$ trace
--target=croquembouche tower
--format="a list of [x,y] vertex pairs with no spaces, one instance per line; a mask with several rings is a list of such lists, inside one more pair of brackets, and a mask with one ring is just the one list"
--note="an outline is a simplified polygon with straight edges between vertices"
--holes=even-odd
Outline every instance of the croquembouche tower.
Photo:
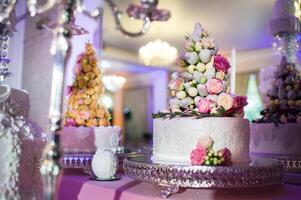
[[85,47],[85,52],[79,55],[76,63],[74,69],[74,73],[75,77],[72,85],[67,87],[68,93],[68,100],[65,118],[65,122],[66,126],[84,126],[88,127],[97,126],[106,126],[110,125],[110,120],[111,116],[106,107],[102,104],[101,99],[104,93],[104,88],[101,79],[102,75],[97,63],[97,59],[95,51],[90,43],[87,43]]
[[62,131],[61,144],[61,148],[63,152],[96,152],[96,146],[105,149],[117,148],[119,142],[120,132],[120,128],[118,127],[110,126],[110,122],[111,116],[108,110],[102,102],[102,98],[105,91],[102,81],[102,73],[98,65],[96,53],[91,43],[87,43],[85,46],[85,51],[79,55],[73,68],[74,80],[71,86],[67,86],[67,97],[65,117],[65,126]]

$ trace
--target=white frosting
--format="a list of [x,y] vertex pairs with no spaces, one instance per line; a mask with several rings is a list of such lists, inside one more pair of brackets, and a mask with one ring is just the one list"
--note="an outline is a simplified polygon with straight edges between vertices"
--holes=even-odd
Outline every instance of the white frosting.
[[190,164],[190,151],[196,147],[197,139],[209,136],[214,140],[214,150],[218,150],[226,147],[232,152],[232,162],[236,163],[249,162],[249,142],[250,136],[249,121],[245,119],[239,118],[206,117],[201,119],[187,118],[161,119],[155,119],[154,122],[153,149],[153,155],[152,160],[158,163],[181,164]]
[[120,138],[120,134],[121,128],[113,126],[115,127],[65,127],[61,130],[60,135],[61,133],[60,142],[60,147],[63,152],[96,152],[96,149],[95,145],[99,147],[108,149],[117,148],[119,143]]
[[291,156],[301,156],[301,124],[294,123],[280,124],[276,127],[273,123],[252,123],[250,127],[251,127],[251,135],[250,148],[250,152],[256,154],[268,155]]

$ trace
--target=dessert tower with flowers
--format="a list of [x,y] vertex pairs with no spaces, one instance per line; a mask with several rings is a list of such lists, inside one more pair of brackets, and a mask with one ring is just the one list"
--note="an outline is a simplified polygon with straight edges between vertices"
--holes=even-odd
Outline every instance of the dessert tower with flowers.
[[171,96],[169,100],[169,108],[168,112],[159,112],[153,115],[154,119],[154,140],[153,161],[161,163],[204,165],[227,165],[233,162],[249,162],[249,122],[243,118],[244,114],[243,109],[247,104],[246,97],[230,94],[229,83],[229,71],[231,66],[226,58],[219,54],[213,36],[206,31],[199,23],[197,23],[192,34],[185,36],[184,54],[178,61],[181,70],[172,74],[169,84],[171,91]]
[[169,101],[170,109],[171,112],[190,112],[198,115],[200,114],[216,116],[243,116],[243,108],[246,104],[246,97],[237,96],[229,93],[229,70],[231,66],[226,58],[219,54],[214,38],[207,31],[202,28],[200,24],[196,24],[194,33],[185,37],[185,52],[183,57],[179,59],[178,64],[181,68],[181,72],[176,72],[172,74],[172,79],[169,84],[169,88],[171,89],[171,97]]
[[101,99],[104,93],[104,88],[101,79],[101,72],[98,66],[95,51],[90,43],[87,43],[85,47],[85,52],[79,55],[74,70],[75,77],[72,85],[68,87],[68,100],[65,117],[65,126],[84,126],[88,127],[107,126],[110,124],[110,114],[105,106],[102,104]]
[[287,62],[286,56],[283,56],[280,64],[274,73],[274,83],[268,92],[268,97],[269,99],[267,107],[263,110],[261,114],[263,115],[262,119],[258,120],[258,122],[262,122],[287,123],[295,123],[297,122],[301,124],[301,76],[300,71],[297,70],[295,63],[291,63]]
[[102,98],[104,94],[104,88],[102,82],[102,75],[97,63],[97,59],[95,51],[91,43],[87,43],[85,46],[85,51],[78,56],[74,69],[74,74],[75,76],[72,85],[67,87],[68,96],[65,115],[65,127],[61,130],[60,147],[63,152],[94,152],[98,149],[115,149],[118,147],[120,139],[120,127],[110,126],[111,115],[107,109],[102,103]]

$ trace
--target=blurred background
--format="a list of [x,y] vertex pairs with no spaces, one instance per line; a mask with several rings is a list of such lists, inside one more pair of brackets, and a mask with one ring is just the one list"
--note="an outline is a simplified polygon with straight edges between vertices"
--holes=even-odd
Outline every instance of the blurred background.
[[[229,58],[235,70],[236,82],[235,92],[239,95],[248,95],[249,103],[246,109],[246,117],[251,120],[258,117],[263,105],[262,93],[266,90],[259,87],[259,69],[276,66],[280,61],[280,57],[274,54],[272,47],[274,41],[269,29],[269,23],[273,15],[273,5],[276,0],[226,0],[172,0],[160,0],[157,8],[170,10],[171,16],[168,21],[153,22],[146,34],[140,37],[128,37],[116,30],[114,19],[109,6],[104,3],[104,13],[102,21],[94,21],[82,15],[77,16],[75,24],[85,28],[89,33],[84,35],[74,36],[72,40],[73,47],[71,58],[68,64],[66,80],[67,84],[71,84],[73,76],[72,70],[74,66],[77,55],[83,51],[85,42],[92,42],[97,50],[99,57],[99,65],[103,72],[103,81],[106,88],[106,94],[103,101],[113,114],[112,124],[121,126],[123,130],[123,142],[133,145],[144,144],[152,139],[152,113],[167,109],[167,102],[169,94],[168,83],[171,73],[180,69],[175,64],[176,59],[183,51],[184,34],[192,33],[195,22],[200,22],[205,29],[212,33],[215,38],[220,53]],[[14,75],[6,80],[12,87],[29,91],[31,105],[30,118],[38,124],[46,131],[48,127],[48,120],[47,116],[49,105],[53,59],[49,53],[52,36],[50,31],[37,29],[37,23],[42,19],[47,19],[56,22],[57,8],[53,9],[34,18],[29,17],[17,25],[18,30],[11,39],[9,53],[12,60],[10,70]],[[142,21],[124,17],[121,21],[126,29],[133,32],[138,31],[142,25]],[[125,11],[130,3],[139,4],[139,0],[116,0],[119,9]],[[20,13],[25,12],[25,4],[22,0],[18,2],[17,9]],[[91,1],[85,5],[90,9],[98,5],[98,1]],[[269,73],[260,79],[268,80]]]

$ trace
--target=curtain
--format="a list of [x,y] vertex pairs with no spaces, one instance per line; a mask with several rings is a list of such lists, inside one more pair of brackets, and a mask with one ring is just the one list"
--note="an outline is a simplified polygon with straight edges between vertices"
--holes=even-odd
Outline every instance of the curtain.
[[245,96],[247,93],[249,77],[250,74],[253,74],[251,73],[241,73],[236,75],[236,88],[235,92],[237,96],[238,95]]

